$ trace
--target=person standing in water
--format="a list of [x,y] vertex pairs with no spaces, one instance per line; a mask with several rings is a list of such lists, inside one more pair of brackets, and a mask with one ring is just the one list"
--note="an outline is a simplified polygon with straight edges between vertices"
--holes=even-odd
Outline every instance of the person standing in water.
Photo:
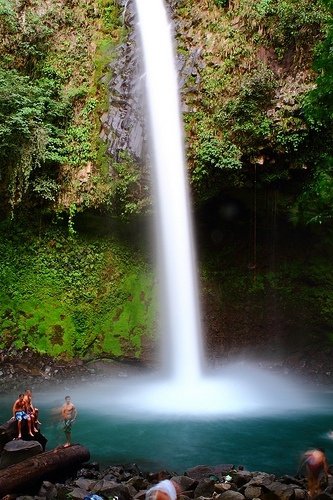
[[320,493],[321,489],[320,485],[322,478],[327,478],[328,472],[328,464],[325,452],[321,447],[316,449],[309,450],[304,453],[303,459],[303,463],[305,467],[308,484],[308,493],[311,498]]
[[63,421],[63,430],[65,434],[66,440],[64,447],[67,447],[71,445],[71,437],[72,425],[75,421],[77,416],[77,411],[75,406],[72,402],[70,396],[65,396],[65,402],[61,409],[61,414]]

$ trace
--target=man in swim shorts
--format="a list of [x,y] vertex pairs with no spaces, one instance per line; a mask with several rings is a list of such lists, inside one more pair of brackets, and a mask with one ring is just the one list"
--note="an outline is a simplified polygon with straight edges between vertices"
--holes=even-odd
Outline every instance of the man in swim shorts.
[[24,399],[24,394],[19,394],[18,398],[15,402],[13,406],[13,417],[17,421],[18,429],[18,439],[22,439],[22,420],[26,420],[28,425],[28,429],[29,435],[33,437],[34,435],[32,432],[30,415],[28,415],[26,405]]
[[75,406],[72,402],[70,396],[66,396],[65,398],[65,402],[62,407],[61,409],[61,413],[63,420],[63,429],[65,434],[66,440],[64,447],[67,447],[71,445],[71,438],[72,424],[73,424],[75,420],[77,415],[77,411]]
[[24,395],[24,400],[26,407],[27,414],[28,414],[31,420],[31,424],[33,431],[33,432],[37,433],[39,431],[38,430],[35,425],[40,424],[40,423],[38,419],[38,408],[35,408],[32,401],[32,393],[30,389],[26,389]]

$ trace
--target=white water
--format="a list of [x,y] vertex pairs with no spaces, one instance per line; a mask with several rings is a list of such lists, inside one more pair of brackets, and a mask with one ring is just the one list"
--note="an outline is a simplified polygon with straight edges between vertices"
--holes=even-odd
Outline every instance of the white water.
[[178,383],[184,386],[191,386],[201,377],[202,363],[201,331],[199,313],[200,309],[199,305],[194,250],[184,154],[184,137],[180,115],[177,74],[175,66],[175,57],[172,40],[171,28],[162,0],[136,0],[140,38],[143,56],[151,149],[155,181],[154,187],[157,209],[156,231],[159,251],[162,313],[162,337],[169,340],[163,343],[166,363]]

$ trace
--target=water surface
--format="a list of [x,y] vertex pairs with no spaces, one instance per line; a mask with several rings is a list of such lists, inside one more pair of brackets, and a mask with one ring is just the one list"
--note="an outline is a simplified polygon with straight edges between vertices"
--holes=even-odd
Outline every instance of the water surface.
[[[322,393],[321,404],[296,409],[284,408],[266,411],[248,411],[245,406],[233,414],[223,413],[219,415],[163,415],[155,412],[153,407],[137,414],[134,407],[117,409],[116,400],[111,398],[112,386],[107,390],[104,385],[101,393],[93,393],[85,387],[79,389],[67,387],[53,394],[34,391],[35,404],[39,407],[43,433],[48,439],[47,450],[64,442],[64,437],[59,420],[59,409],[67,392],[70,393],[79,413],[77,421],[73,427],[73,442],[82,444],[90,450],[91,458],[103,465],[136,463],[142,470],[155,471],[165,468],[176,473],[183,473],[187,468],[204,464],[208,465],[227,464],[241,465],[250,470],[260,470],[279,474],[296,474],[301,454],[308,448],[320,446],[326,449],[329,461],[333,461],[333,442],[328,433],[333,427],[332,405],[333,401],[333,392]],[[0,417],[3,422],[11,416],[11,407],[16,394],[0,397]],[[122,389],[126,391],[126,383]]]

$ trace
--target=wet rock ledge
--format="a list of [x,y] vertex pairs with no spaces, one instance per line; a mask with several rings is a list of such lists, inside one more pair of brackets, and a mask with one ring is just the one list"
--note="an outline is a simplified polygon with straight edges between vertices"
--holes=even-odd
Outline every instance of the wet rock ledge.
[[[28,492],[21,496],[9,495],[3,498],[7,500],[48,500],[54,499],[63,500],[67,499],[82,500],[87,496],[98,495],[101,499],[124,500],[144,500],[147,489],[160,480],[168,478],[172,479],[180,485],[180,495],[179,500],[195,499],[206,500],[249,500],[255,499],[268,500],[305,500],[309,498],[304,477],[283,476],[278,478],[273,474],[243,470],[242,466],[236,467],[230,464],[226,464],[214,466],[199,466],[186,470],[181,476],[165,470],[157,473],[142,473],[136,464],[127,466],[119,465],[112,465],[101,471],[97,463],[90,462],[77,472],[76,476],[62,482],[54,483],[45,480],[38,490],[32,494]],[[329,475],[327,482],[322,485],[322,492],[316,497],[321,500],[333,499],[333,477]]]

